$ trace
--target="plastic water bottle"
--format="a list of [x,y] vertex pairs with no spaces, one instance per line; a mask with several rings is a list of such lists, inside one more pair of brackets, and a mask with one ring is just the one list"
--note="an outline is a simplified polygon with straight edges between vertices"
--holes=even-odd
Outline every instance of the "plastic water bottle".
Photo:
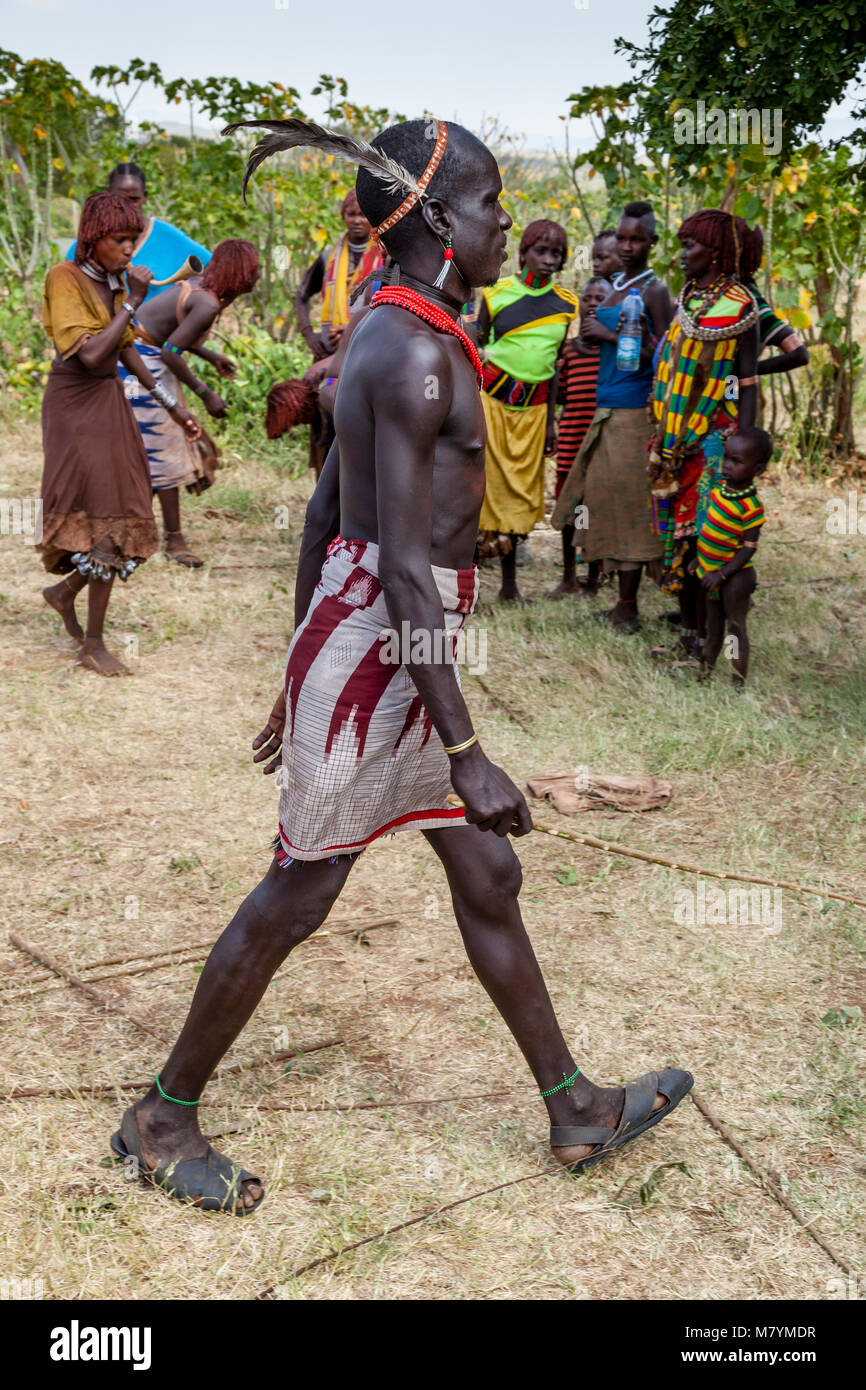
[[643,311],[643,304],[640,290],[632,287],[622,304],[623,323],[619,332],[617,348],[617,368],[621,371],[635,371],[639,370],[642,336],[640,318]]

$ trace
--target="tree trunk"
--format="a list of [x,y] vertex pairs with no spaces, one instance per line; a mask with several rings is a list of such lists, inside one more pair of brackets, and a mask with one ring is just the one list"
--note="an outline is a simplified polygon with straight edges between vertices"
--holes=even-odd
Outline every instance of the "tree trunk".
[[[832,453],[838,456],[850,451],[851,387],[842,350],[837,344],[825,340],[833,375],[829,408],[830,419],[823,422],[823,428],[828,431],[827,445]],[[832,284],[825,258],[819,249],[816,259],[820,269],[814,280],[816,302],[821,319],[833,308],[834,297]]]

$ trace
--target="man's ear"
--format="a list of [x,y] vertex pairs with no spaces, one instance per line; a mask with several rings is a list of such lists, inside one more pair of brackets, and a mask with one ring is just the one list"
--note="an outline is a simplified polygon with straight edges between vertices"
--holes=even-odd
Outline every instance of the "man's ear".
[[453,232],[451,212],[446,203],[438,199],[427,199],[422,206],[422,217],[427,226],[441,240],[446,240]]

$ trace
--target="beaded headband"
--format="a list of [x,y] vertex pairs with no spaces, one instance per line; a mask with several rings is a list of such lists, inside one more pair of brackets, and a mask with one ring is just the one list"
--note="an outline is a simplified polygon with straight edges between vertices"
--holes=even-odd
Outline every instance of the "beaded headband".
[[447,123],[443,120],[437,120],[437,134],[432,154],[426,168],[417,180],[417,191],[410,192],[400,205],[377,227],[372,232],[372,238],[377,241],[411,210],[424,194],[444,155],[448,140]]

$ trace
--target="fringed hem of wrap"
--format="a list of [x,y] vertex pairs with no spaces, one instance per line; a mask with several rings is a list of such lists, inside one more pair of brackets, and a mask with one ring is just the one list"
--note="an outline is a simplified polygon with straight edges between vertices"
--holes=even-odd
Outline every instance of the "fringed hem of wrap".
[[159,542],[155,521],[134,517],[110,517],[94,518],[80,511],[69,515],[49,514],[43,517],[42,538],[37,547],[46,570],[50,573],[67,573],[75,568],[70,558],[73,553],[90,553],[97,549],[104,562],[119,570],[126,561],[134,559],[143,562],[156,552]]

